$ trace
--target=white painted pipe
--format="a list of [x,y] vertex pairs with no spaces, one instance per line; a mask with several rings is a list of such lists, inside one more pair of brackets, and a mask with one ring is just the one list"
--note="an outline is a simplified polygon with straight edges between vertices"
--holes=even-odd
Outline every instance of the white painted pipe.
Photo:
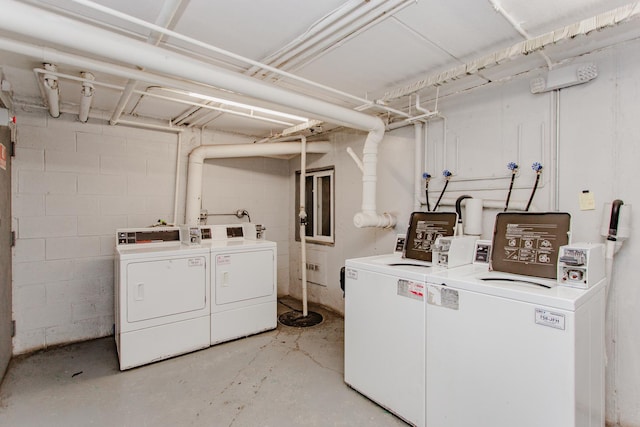
[[[363,153],[363,190],[362,211],[353,216],[356,227],[391,227],[395,225],[396,218],[387,213],[380,215],[376,213],[376,185],[377,147],[384,135],[385,125],[379,118],[269,84],[256,79],[214,67],[210,64],[102,29],[13,0],[5,0],[5,9],[12,12],[0,14],[0,29],[25,37],[37,39],[75,49],[93,56],[97,50],[103,57],[131,64],[135,64],[148,70],[222,88],[299,110],[321,120],[368,132]],[[187,205],[193,204],[193,201],[187,201]]]
[[124,90],[121,95],[115,108],[110,119],[110,124],[115,125],[119,123],[119,120],[123,113],[124,109],[135,89],[137,84],[137,80],[131,79],[126,83]]
[[353,150],[351,147],[347,147],[346,151],[350,156],[353,160],[356,165],[360,170],[362,172],[364,172],[364,168],[363,164],[361,160]]
[[[44,84],[43,86],[45,93],[50,115],[55,118],[60,117],[59,93],[58,77],[52,74],[46,74],[43,76],[44,80]],[[45,70],[54,72],[58,71],[56,65],[50,64],[44,64]]]
[[82,85],[80,102],[79,113],[79,121],[83,123],[87,122],[94,94],[94,85],[89,81],[93,81],[95,79],[94,75],[88,72],[83,72],[81,75],[83,79],[88,80],[83,82]]
[[[497,209],[504,209],[505,200],[498,200],[482,199],[482,205],[484,208]],[[527,202],[523,201],[511,201],[509,205],[509,210],[516,210],[525,211]],[[455,206],[457,200],[451,199],[442,199],[440,202],[440,206]],[[529,209],[533,211],[535,209]]]
[[362,202],[362,210],[355,215],[353,219],[354,225],[359,228],[372,227],[390,228],[396,225],[396,218],[390,214],[385,212],[381,215],[376,212],[376,197],[377,175],[376,171],[377,161],[377,148],[384,134],[384,126],[382,123],[382,130],[369,132],[364,146],[362,162],[363,166],[363,174],[362,179],[363,183]]
[[422,207],[422,191],[423,187],[422,183],[423,165],[423,143],[424,139],[423,126],[419,121],[414,124],[415,137],[414,150],[414,211],[419,211]]
[[[254,66],[250,71],[252,74],[255,67],[266,70],[291,80],[300,82],[307,85],[350,99],[361,102],[365,105],[361,108],[376,108],[386,111],[399,113],[401,115],[406,115],[406,113],[395,110],[386,106],[364,98],[358,97],[349,93],[306,79],[298,75],[290,73],[276,67],[271,66],[231,52],[184,35],[168,29],[161,25],[153,24],[99,4],[89,0],[70,0],[76,3],[145,28],[149,29],[155,33],[162,34],[172,39],[183,41],[193,46],[212,52],[223,55],[229,58]],[[405,7],[409,6],[411,2],[407,2],[400,7],[396,6],[387,12],[397,13]],[[383,15],[379,19],[387,18]]]
[[301,251],[302,298],[303,310],[303,317],[308,317],[307,286],[306,252],[306,222],[307,214],[305,209],[306,199],[306,136],[301,136],[300,152],[301,156],[301,170],[299,188],[299,197],[300,205],[299,210]]
[[182,142],[181,133],[177,133],[176,161],[175,186],[174,193],[174,201],[173,222],[173,226],[178,225],[178,202],[180,179],[180,170],[181,154],[181,150]]
[[[198,225],[202,194],[202,176],[204,160],[210,158],[232,158],[266,156],[299,154],[301,150],[299,142],[280,142],[278,143],[251,144],[209,145],[203,145],[192,150],[189,156],[187,183],[186,210],[185,222],[190,225]],[[329,153],[333,147],[327,142],[309,142],[306,148],[307,153]]]

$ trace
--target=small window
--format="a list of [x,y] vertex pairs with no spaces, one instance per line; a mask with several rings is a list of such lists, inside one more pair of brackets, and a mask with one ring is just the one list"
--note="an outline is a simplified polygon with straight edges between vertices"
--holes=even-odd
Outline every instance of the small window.
[[[326,168],[307,170],[305,180],[305,209],[307,216],[306,232],[305,233],[307,241],[312,243],[327,244],[334,244],[334,166]],[[300,241],[299,213],[300,203],[300,178],[301,172],[297,170],[296,175],[295,208],[295,216],[296,222],[295,232],[296,240]]]

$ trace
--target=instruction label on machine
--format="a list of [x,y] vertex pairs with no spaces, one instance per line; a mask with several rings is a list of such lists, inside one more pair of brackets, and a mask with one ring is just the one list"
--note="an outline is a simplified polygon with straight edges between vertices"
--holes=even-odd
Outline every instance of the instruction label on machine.
[[565,330],[565,315],[538,308],[535,308],[535,323],[538,324],[562,330]]
[[438,286],[428,285],[427,290],[427,304],[438,306],[454,310],[459,310],[459,294],[457,290],[452,289]]
[[230,265],[231,263],[231,256],[229,255],[217,255],[216,258],[216,265]]
[[442,237],[450,234],[447,230],[448,223],[445,221],[418,221],[416,225],[414,234],[411,237],[412,247],[414,251],[431,252],[432,250],[432,246],[439,237]]
[[403,279],[399,279],[397,285],[397,295],[406,297],[422,301],[424,300],[424,284]]
[[199,267],[204,266],[204,260],[201,258],[189,258],[188,261],[188,266],[191,267]]
[[558,212],[540,213],[511,213],[507,212],[498,214],[496,218],[490,269],[498,271],[552,279],[556,279],[558,251],[561,246],[568,244],[571,216],[567,213]]

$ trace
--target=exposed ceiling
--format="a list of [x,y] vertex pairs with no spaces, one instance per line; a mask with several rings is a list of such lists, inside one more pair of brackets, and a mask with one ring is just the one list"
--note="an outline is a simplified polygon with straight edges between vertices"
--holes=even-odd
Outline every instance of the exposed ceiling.
[[[144,69],[137,63],[115,61],[105,46],[72,47],[56,38],[41,37],[34,29],[46,24],[53,15],[114,34],[114,40],[125,36],[133,43],[149,43],[149,49],[163,48],[168,56],[178,55],[300,93],[347,107],[379,115],[392,124],[425,114],[415,108],[417,94],[423,108],[433,108],[435,98],[532,71],[540,73],[593,50],[640,37],[639,6],[626,0],[370,0],[277,0],[267,1],[245,0],[58,0],[26,1],[0,0],[5,19],[0,17],[0,69],[3,82],[0,100],[14,109],[45,109],[49,102],[44,95],[45,77],[58,81],[60,112],[78,115],[83,79],[94,77],[91,102],[88,121],[110,121],[121,125],[154,126],[165,128],[205,127],[262,138],[280,134],[286,129],[306,127],[304,119],[276,116],[269,112],[221,102],[218,98],[305,116],[292,108],[249,98],[242,93]],[[85,64],[67,60],[63,54],[51,63],[57,67],[56,73],[43,71],[43,59],[21,46],[53,48],[55,52],[88,58]],[[29,24],[17,29],[11,26],[12,12],[26,6],[30,8]],[[314,129],[331,128],[331,123],[313,123]],[[76,24],[61,26],[57,31],[63,34]],[[136,71],[135,78],[115,71]],[[113,65],[113,69],[92,66],[98,64]],[[213,98],[196,97],[189,93],[203,94]],[[127,50],[128,44],[121,42],[119,49]],[[290,73],[279,76],[274,69]]]

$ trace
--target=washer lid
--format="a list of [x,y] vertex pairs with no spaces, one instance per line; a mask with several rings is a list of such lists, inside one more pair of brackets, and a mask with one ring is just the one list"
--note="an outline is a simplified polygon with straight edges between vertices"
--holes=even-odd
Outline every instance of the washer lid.
[[138,246],[134,245],[124,246],[126,247],[119,246],[116,248],[119,259],[135,259],[177,257],[188,257],[194,255],[208,255],[210,250],[207,246],[187,246],[179,243],[177,244],[157,246],[149,245],[142,245]]
[[464,266],[453,270],[437,272],[429,276],[429,282],[440,285],[444,285],[451,288],[465,290],[535,304],[567,310],[574,311],[592,297],[605,286],[605,279],[586,290],[559,285],[555,280],[534,277],[493,271],[489,272],[486,268],[482,271],[478,271],[478,266]]
[[405,278],[418,281],[426,281],[429,273],[442,268],[443,267],[434,266],[430,263],[418,260],[404,259],[395,254],[383,255],[351,259],[346,260],[345,265],[348,268],[360,269],[393,276],[401,278]]
[[234,250],[235,249],[241,250],[256,249],[268,249],[277,246],[275,242],[264,240],[259,240],[241,239],[239,240],[207,240],[202,242],[202,246],[206,246],[212,251]]

